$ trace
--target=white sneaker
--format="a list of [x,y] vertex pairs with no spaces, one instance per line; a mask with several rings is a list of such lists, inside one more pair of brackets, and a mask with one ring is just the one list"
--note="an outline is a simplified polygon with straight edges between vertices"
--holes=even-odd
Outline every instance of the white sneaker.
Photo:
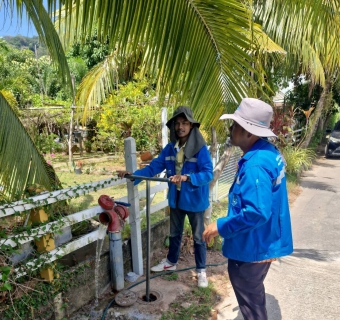
[[206,272],[202,271],[203,272],[197,273],[198,281],[198,287],[204,288],[208,287],[208,281],[206,276]]
[[163,259],[159,264],[151,268],[151,271],[156,272],[160,272],[168,270],[176,270],[176,265],[172,265],[168,263],[166,259]]

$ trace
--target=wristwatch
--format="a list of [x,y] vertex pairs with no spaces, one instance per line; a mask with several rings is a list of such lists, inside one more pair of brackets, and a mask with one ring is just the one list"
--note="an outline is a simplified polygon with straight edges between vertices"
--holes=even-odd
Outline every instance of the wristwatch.
[[188,177],[187,178],[186,182],[191,182],[190,174],[186,174],[184,175]]

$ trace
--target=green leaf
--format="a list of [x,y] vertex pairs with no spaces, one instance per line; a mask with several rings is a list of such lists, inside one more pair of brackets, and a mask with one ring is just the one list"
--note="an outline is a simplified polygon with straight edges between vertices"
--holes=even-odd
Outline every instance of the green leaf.
[[13,288],[12,287],[9,283],[4,283],[2,287],[0,287],[0,290],[3,291],[9,291]]
[[234,103],[243,97],[252,94],[252,87],[262,91],[262,83],[258,83],[248,72],[259,73],[251,66],[254,60],[253,49],[252,13],[248,4],[237,0],[193,1],[173,0],[161,1],[157,0],[137,1],[121,0],[113,1],[105,0],[101,1],[91,0],[85,2],[66,0],[56,22],[56,27],[65,46],[69,46],[75,41],[85,42],[87,36],[93,35],[95,25],[99,41],[103,42],[109,39],[109,46],[112,52],[101,64],[97,65],[83,81],[78,92],[79,103],[86,105],[83,116],[90,115],[89,107],[103,102],[116,86],[119,79],[127,80],[140,68],[142,76],[147,75],[157,80],[160,104],[168,93],[168,104],[188,104],[194,111],[196,117],[210,127],[218,125],[224,128],[222,122],[218,120],[228,103]]
[[9,274],[11,270],[11,267],[7,266],[3,266],[5,267],[1,267],[1,270],[3,274]]
[[[40,154],[31,138],[23,126],[20,120],[6,100],[0,92],[0,117],[1,121],[0,132],[0,149],[4,151],[0,153],[0,161],[2,168],[0,171],[0,183],[3,187],[3,192],[8,198],[12,198],[17,194],[23,194],[27,185],[32,185],[37,183],[50,190],[55,183],[55,173],[52,167],[48,166],[42,155]],[[17,145],[20,145],[20,148],[13,148]]]

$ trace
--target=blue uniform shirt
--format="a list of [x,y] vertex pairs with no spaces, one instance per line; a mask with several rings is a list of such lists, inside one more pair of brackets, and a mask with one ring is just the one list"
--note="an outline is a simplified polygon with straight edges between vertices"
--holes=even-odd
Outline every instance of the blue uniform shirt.
[[[190,174],[190,182],[181,183],[181,188],[180,192],[177,192],[177,187],[174,183],[169,183],[168,199],[170,208],[178,208],[186,211],[195,212],[201,212],[209,207],[209,184],[213,177],[213,169],[210,154],[205,144],[193,157],[189,159],[185,158],[181,171],[181,175]],[[159,156],[153,160],[149,165],[142,169],[135,171],[133,174],[148,177],[152,177],[161,172],[165,169],[168,177],[176,175],[176,155],[175,144],[171,141],[161,152]],[[135,180],[134,184],[138,184],[141,180]]]
[[284,256],[293,252],[293,244],[285,172],[285,165],[283,157],[277,149],[265,139],[259,139],[253,146],[240,160],[234,183],[230,188],[228,210],[227,216],[217,220],[218,233],[224,238],[223,249],[223,254],[228,258],[245,262],[255,262]]

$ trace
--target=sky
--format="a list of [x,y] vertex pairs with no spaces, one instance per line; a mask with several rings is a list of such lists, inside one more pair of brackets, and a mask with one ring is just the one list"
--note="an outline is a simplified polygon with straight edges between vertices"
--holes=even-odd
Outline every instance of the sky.
[[0,9],[0,37],[6,36],[6,35],[10,36],[14,36],[19,35],[31,37],[38,34],[37,33],[33,24],[28,22],[27,18],[25,13],[23,13],[22,19],[18,21],[17,16],[15,10],[13,13],[13,17],[11,20],[10,13],[7,11],[11,9],[7,9],[2,7]]

